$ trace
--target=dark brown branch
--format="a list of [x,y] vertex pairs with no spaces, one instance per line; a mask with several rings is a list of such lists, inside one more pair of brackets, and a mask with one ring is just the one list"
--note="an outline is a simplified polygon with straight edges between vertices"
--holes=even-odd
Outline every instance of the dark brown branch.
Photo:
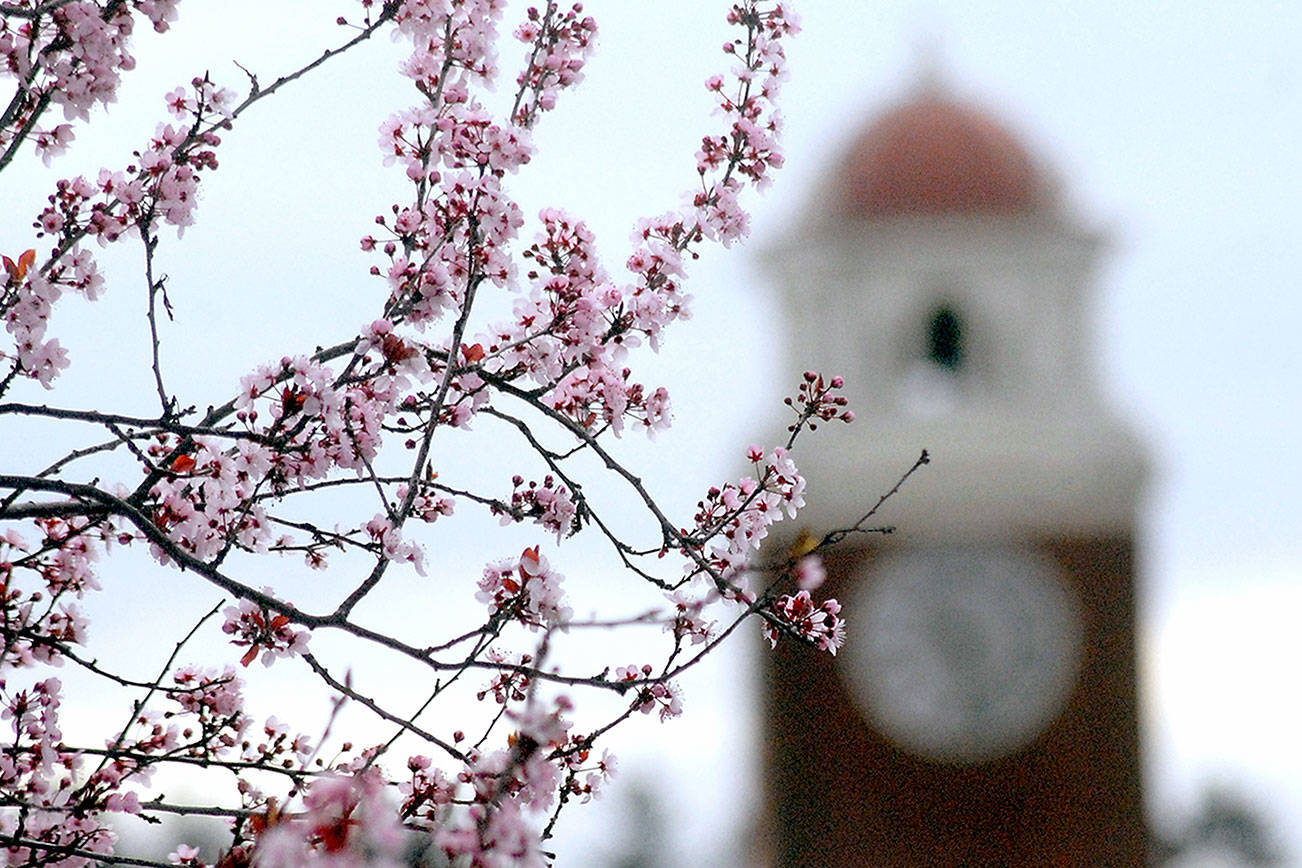
[[122,414],[71,409],[11,402],[0,404],[0,415],[13,414],[79,421],[104,425],[114,424],[149,429],[134,436],[144,436],[162,431],[185,436],[208,436],[251,441],[274,447],[281,444],[278,439],[254,432],[214,427],[213,421],[197,425],[184,424],[166,416],[156,418],[132,416]]
[[150,233],[148,221],[141,221],[140,228],[145,254],[145,275],[148,293],[147,318],[149,327],[151,346],[152,370],[156,390],[160,403],[161,418],[170,419],[175,414],[176,400],[168,396],[163,380],[160,357],[160,341],[157,320],[156,298],[160,293],[163,298],[163,303],[170,320],[171,314],[171,306],[166,293],[166,277],[154,279],[154,254],[159,240]]
[[383,719],[399,725],[403,731],[408,731],[434,744],[459,761],[465,762],[466,758],[465,754],[453,745],[426,731],[412,722],[388,711],[373,700],[360,693],[348,685],[337,680],[329,672],[310,652],[304,652],[303,658],[317,675],[334,690],[365,707]]
[[28,849],[37,852],[84,858],[93,864],[148,866],[152,868],[175,868],[171,863],[139,858],[103,854],[68,845],[64,845],[10,835],[0,834],[0,843],[8,847]]
[[[474,270],[478,232],[478,227],[473,216],[470,220],[468,260],[472,265],[466,280],[465,294],[459,315],[454,325],[449,345],[449,360],[445,367],[438,389],[431,401],[430,416],[408,479],[408,490],[392,521],[395,531],[400,530],[416,496],[422,471],[427,461],[434,433],[439,425],[439,419],[450,390],[455,371],[454,360],[459,356],[465,331],[469,321],[477,289],[483,277]],[[343,600],[333,614],[343,620],[361,600],[378,584],[389,564],[388,559],[380,558],[368,577]]]
[[923,449],[914,464],[906,471],[889,491],[879,497],[877,501],[855,524],[848,528],[829,532],[818,544],[818,548],[834,545],[852,533],[890,533],[895,529],[891,527],[868,528],[864,526],[877,512],[884,503],[898,492],[909,478],[919,469],[930,462],[930,457],[927,450]]

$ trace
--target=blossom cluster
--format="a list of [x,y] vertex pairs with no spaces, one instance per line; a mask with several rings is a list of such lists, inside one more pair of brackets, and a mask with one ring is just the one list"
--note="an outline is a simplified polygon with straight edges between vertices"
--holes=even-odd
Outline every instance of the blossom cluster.
[[504,664],[493,677],[486,688],[478,692],[477,697],[481,701],[491,692],[497,705],[504,705],[510,702],[523,702],[528,697],[531,680],[529,676],[524,670],[534,662],[532,654],[508,654],[497,649],[491,649],[488,658],[498,664]]
[[562,696],[547,704],[534,698],[507,716],[515,728],[505,748],[481,754],[473,751],[459,780],[471,787],[470,805],[463,817],[446,825],[435,838],[449,858],[467,858],[469,865],[485,868],[511,868],[515,866],[545,866],[550,864],[539,846],[539,840],[528,821],[529,815],[540,815],[553,807],[560,793],[586,800],[598,792],[617,766],[608,753],[593,763],[588,740],[571,732],[572,723],[565,715],[573,708],[569,698]]
[[578,84],[582,79],[587,56],[591,51],[597,23],[589,16],[583,16],[583,5],[577,2],[563,14],[554,3],[549,2],[542,11],[532,7],[528,10],[527,20],[513,32],[516,39],[532,47],[530,61],[515,80],[520,89],[513,115],[514,124],[523,127],[530,127],[538,113],[554,109],[559,90]]
[[302,795],[302,810],[295,814],[281,813],[259,837],[256,861],[257,868],[300,868],[313,865],[328,866],[368,865],[377,868],[400,868],[403,864],[404,836],[396,815],[385,798],[385,782],[376,768],[351,775],[339,774],[313,779]]
[[840,607],[836,600],[830,599],[818,605],[814,603],[808,590],[799,590],[796,594],[782,596],[773,603],[771,619],[765,623],[764,630],[766,637],[774,647],[781,635],[788,634],[829,653],[835,654],[844,641],[844,624],[839,615]]
[[493,511],[500,514],[503,525],[531,518],[547,530],[556,534],[558,541],[580,529],[578,506],[568,489],[549,475],[543,478],[541,485],[536,481],[530,481],[526,487],[523,476],[517,475],[513,479],[513,490],[509,503],[493,504]]
[[[214,149],[221,141],[214,129],[229,116],[233,94],[204,78],[193,79],[191,93],[179,88],[167,97],[171,112],[189,125],[159,124],[148,144],[134,153],[135,162],[116,172],[103,168],[93,182],[82,176],[60,180],[34,224],[39,238],[48,237],[56,243],[47,261],[34,268],[35,248],[22,256],[29,257],[25,266],[7,269],[0,287],[0,312],[14,344],[11,351],[0,350],[0,359],[8,359],[12,366],[10,376],[0,381],[0,392],[17,373],[36,380],[47,389],[70,361],[57,339],[44,338],[53,308],[65,291],[72,290],[94,302],[105,284],[93,257],[79,243],[91,237],[103,246],[131,233],[150,238],[162,222],[176,227],[179,233],[193,223],[200,172],[218,166]],[[36,141],[47,161],[71,136],[70,127],[62,124],[53,134],[37,134]],[[94,4],[77,3],[60,6],[62,11]],[[164,3],[149,8],[162,11]]]
[[176,15],[175,0],[134,0],[128,3],[100,3],[83,0],[54,4],[40,0],[18,0],[7,5],[9,14],[0,19],[0,65],[19,85],[5,113],[7,123],[0,130],[0,153],[9,154],[26,136],[33,136],[39,154],[48,159],[73,140],[71,123],[42,129],[37,126],[48,103],[59,106],[66,121],[87,120],[92,106],[114,102],[122,74],[136,65],[127,43],[136,23],[135,13],[143,14],[157,32],[165,32]]
[[[147,482],[141,500],[154,525],[183,550],[203,561],[222,556],[232,547],[253,553],[290,548],[290,537],[276,530],[263,504],[339,470],[363,472],[380,448],[383,422],[394,411],[404,377],[388,374],[341,386],[330,367],[304,357],[286,358],[273,365],[265,365],[242,379],[240,392],[231,405],[245,436],[231,443],[221,437],[157,435],[145,453],[151,460],[141,466]],[[392,559],[420,563],[422,553],[402,538],[390,516],[378,515],[366,524],[363,535]],[[418,502],[413,495],[409,508],[425,516],[450,511],[450,507],[428,497]],[[150,545],[159,561],[168,562],[171,556],[155,542]]]
[[798,413],[797,421],[788,426],[788,431],[795,432],[806,425],[811,430],[816,430],[819,422],[833,421],[852,422],[855,417],[853,411],[846,408],[848,401],[839,391],[843,385],[842,377],[825,378],[817,372],[805,371],[797,396],[785,398],[784,403]]
[[[270,719],[264,727],[267,739],[255,745],[249,735],[251,721],[243,709],[242,683],[229,668],[221,672],[186,666],[176,669],[164,693],[171,707],[166,711],[139,711],[98,760],[65,744],[59,720],[64,691],[59,678],[47,678],[22,689],[6,682],[0,689],[0,716],[14,732],[7,749],[0,757],[0,785],[8,798],[25,807],[22,812],[0,812],[0,857],[7,864],[49,864],[74,868],[98,864],[97,855],[112,856],[117,836],[109,821],[110,815],[141,814],[149,809],[134,788],[148,784],[155,768],[179,756],[207,763],[238,762],[302,767],[311,750],[304,736],[289,737],[285,726]],[[198,852],[184,846],[193,861]],[[258,797],[252,788],[241,787],[248,794]]]
[[[33,222],[36,244],[4,250],[0,308],[13,347],[1,349],[0,394],[30,378],[49,390],[71,361],[50,330],[55,304],[72,291],[93,302],[107,285],[88,244],[141,243],[145,254],[157,417],[8,403],[0,413],[103,427],[113,439],[75,449],[46,471],[0,475],[0,718],[13,732],[0,756],[0,862],[80,867],[116,854],[110,814],[207,813],[226,819],[230,838],[217,855],[177,842],[169,859],[188,866],[402,865],[411,832],[458,863],[484,867],[550,865],[544,843],[562,807],[600,794],[617,763],[596,741],[634,712],[669,721],[684,711],[677,676],[720,641],[719,618],[764,617],[770,638],[788,634],[835,653],[842,631],[837,603],[809,597],[821,570],[811,554],[801,561],[794,596],[752,587],[752,560],[772,526],[804,505],[804,482],[786,445],[748,450],[753,475],[710,490],[681,527],[606,447],[629,429],[652,436],[672,421],[668,390],[638,381],[633,350],[662,348],[666,328],[689,315],[688,266],[705,244],[733,245],[749,230],[741,193],[765,185],[782,162],[776,101],[786,72],[783,40],[799,28],[783,2],[734,3],[727,18],[740,35],[724,45],[732,69],[705,82],[722,122],[696,153],[696,182],[678,209],[638,221],[622,269],[606,269],[588,223],[557,208],[542,208],[533,225],[511,195],[512,177],[536,159],[533,129],[584,76],[598,29],[581,4],[532,7],[511,33],[525,48],[509,110],[483,96],[499,79],[502,0],[360,0],[365,19],[351,39],[264,89],[251,72],[246,97],[199,76],[164,96],[170,117],[124,167],[59,181]],[[249,367],[228,401],[205,405],[166,392],[155,298],[171,306],[153,259],[168,254],[159,230],[194,224],[200,180],[218,167],[216,150],[245,109],[385,28],[411,48],[398,70],[414,87],[417,101],[381,124],[379,150],[408,186],[360,241],[378,308],[338,342]],[[133,61],[127,41],[140,14],[162,33],[175,17],[175,0],[17,0],[0,10],[0,75],[18,82],[10,107],[0,113],[0,170],[28,139],[46,162],[68,147],[93,106],[109,102]],[[228,597],[194,625],[152,677],[110,672],[97,661],[78,601],[99,588],[98,561],[114,546],[140,545],[182,582],[202,582]],[[664,625],[665,659],[573,674],[548,657],[552,639],[579,631],[560,571],[552,566],[569,537],[592,528],[666,601],[659,612],[633,620]],[[443,570],[420,537],[475,509],[556,541],[514,543],[473,582],[438,590],[478,601],[480,623],[443,641],[402,637],[360,603],[393,574]],[[243,682],[252,663],[311,672],[330,691],[333,712],[318,740],[246,707]],[[127,720],[100,747],[70,747],[59,726],[63,684],[44,669],[75,665],[133,695]],[[320,630],[429,670],[428,700],[415,712],[375,699],[329,661]],[[459,482],[466,469],[448,442],[491,425],[520,435],[530,470],[511,475],[511,494],[483,494]],[[619,537],[588,500],[579,454],[614,473],[658,525],[659,538],[637,546]],[[258,557],[279,553],[300,555],[312,569],[365,563],[354,581],[321,582],[310,612],[248,576]],[[179,807],[153,795],[152,771],[170,765],[223,770],[237,782],[229,802]],[[836,381],[810,374],[795,401],[799,429],[850,417]],[[400,735],[367,748],[339,742],[332,729],[344,703],[354,703]],[[479,680],[484,722],[447,726],[434,702],[467,673]],[[623,712],[604,725],[574,724],[581,691],[622,696]],[[204,632],[225,641],[225,658],[176,665],[191,639]],[[48,124],[50,106],[62,109],[64,123]],[[490,315],[480,298],[501,295]],[[310,509],[324,499],[330,520]]]
[[689,562],[685,568],[692,576],[707,569],[714,575],[725,592],[740,593],[733,581],[747,571],[752,556],[766,537],[772,524],[796,513],[804,504],[804,479],[799,473],[788,450],[780,446],[767,453],[758,446],[750,446],[745,454],[756,469],[756,475],[709,489],[705,498],[698,502],[694,529],[684,531],[691,539],[704,541],[704,562]]
[[[149,484],[142,501],[157,527],[185,551],[205,561],[223,555],[233,547],[252,553],[303,548],[312,567],[325,566],[322,545],[296,545],[290,535],[275,530],[264,505],[342,470],[363,474],[380,450],[385,420],[396,411],[400,395],[413,381],[427,381],[432,374],[417,353],[407,355],[400,342],[385,332],[380,340],[361,341],[354,362],[373,373],[354,382],[340,384],[337,374],[328,366],[306,357],[284,358],[241,378],[241,389],[230,407],[245,436],[230,444],[219,437],[158,435],[146,452],[152,460],[142,467]],[[389,512],[376,515],[350,536],[355,543],[368,546],[393,561],[422,565],[423,551],[401,535],[401,523]],[[454,502],[422,485],[397,485],[394,498],[405,506],[405,513],[429,522],[453,512]],[[155,543],[150,548],[165,563],[170,556]]]
[[656,710],[662,722],[681,715],[682,707],[679,689],[674,683],[654,678],[654,668],[649,664],[634,665],[615,668],[615,679],[616,683],[631,684],[635,686],[632,709],[647,715]]
[[533,629],[548,626],[560,626],[570,617],[571,611],[561,587],[563,576],[553,570],[536,545],[525,550],[517,560],[503,562],[485,567],[475,599],[487,605],[490,615],[516,621]]
[[21,263],[32,260],[27,253],[20,255],[18,267],[6,270],[5,283],[0,288],[0,313],[13,342],[13,350],[0,351],[0,358],[8,361],[12,367],[9,376],[0,382],[0,387],[18,374],[34,379],[47,389],[51,388],[54,380],[70,363],[66,352],[57,338],[46,338],[48,323],[54,305],[68,288],[80,293],[90,300],[97,298],[103,286],[103,279],[89,253],[74,246],[45,269],[24,268]]
[[667,427],[669,420],[669,394],[664,388],[649,388],[630,380],[631,370],[624,364],[629,349],[641,343],[627,301],[632,291],[615,285],[600,265],[595,248],[595,238],[584,222],[555,209],[544,209],[539,216],[544,228],[522,255],[534,265],[527,274],[531,290],[515,302],[512,321],[496,324],[492,332],[477,338],[485,353],[483,369],[496,375],[523,378],[547,390],[547,404],[579,427],[588,431],[608,428],[618,435],[630,421],[649,433]]
[[[12,732],[7,748],[0,756],[0,787],[9,797],[30,807],[22,814],[0,811],[0,860],[7,864],[21,864],[37,858],[40,851],[17,845],[18,840],[29,839],[84,852],[88,855],[112,853],[115,836],[101,815],[110,809],[103,798],[97,799],[82,787],[75,788],[61,783],[80,774],[83,762],[78,753],[63,748],[59,714],[63,683],[52,676],[21,690],[6,683],[1,695],[0,718]],[[78,867],[92,864],[88,857],[73,861],[65,860],[63,864]],[[113,807],[122,808],[120,800]]]
[[270,666],[277,657],[290,656],[305,651],[309,637],[307,631],[293,628],[288,615],[274,614],[250,600],[246,599],[223,610],[225,621],[222,627],[223,631],[236,637],[230,641],[234,645],[248,648],[240,661],[242,666],[248,666],[261,652],[263,665]]
[[32,667],[41,664],[60,665],[63,647],[82,644],[87,625],[76,603],[88,592],[100,589],[94,566],[105,547],[110,530],[84,517],[38,519],[34,524],[41,536],[38,542],[31,541],[13,527],[0,535],[0,616],[6,628],[0,665],[3,669]]

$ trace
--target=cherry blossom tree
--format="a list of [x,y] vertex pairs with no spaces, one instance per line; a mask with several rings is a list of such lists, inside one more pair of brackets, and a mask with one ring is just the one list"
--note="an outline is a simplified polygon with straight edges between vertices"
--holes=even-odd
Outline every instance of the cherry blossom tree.
[[[27,239],[1,238],[0,444],[57,430],[78,444],[47,466],[25,466],[0,449],[0,856],[7,865],[166,864],[118,851],[115,824],[194,814],[226,821],[220,853],[174,841],[171,865],[400,865],[415,845],[469,866],[551,865],[548,841],[563,808],[595,797],[615,769],[610,732],[636,715],[669,720],[683,712],[676,679],[749,621],[773,641],[801,641],[835,654],[843,633],[836,600],[817,601],[818,551],[845,531],[751,562],[771,526],[801,508],[804,484],[791,455],[798,436],[824,422],[852,420],[836,379],[809,372],[792,397],[788,437],[744,453],[752,473],[704,492],[694,515],[672,516],[612,444],[669,426],[669,393],[634,376],[633,357],[660,348],[665,330],[689,314],[688,266],[704,245],[730,246],[748,231],[741,195],[766,184],[782,162],[776,101],[785,73],[783,43],[799,26],[784,2],[743,0],[726,11],[725,71],[705,82],[719,125],[702,136],[682,208],[638,221],[621,265],[607,271],[584,219],[552,208],[527,216],[511,197],[511,180],[537,160],[531,133],[582,78],[598,27],[579,4],[531,7],[504,36],[501,0],[363,0],[337,22],[341,38],[299,69],[223,83],[203,73],[162,96],[167,116],[123,164],[56,182]],[[173,304],[163,266],[196,219],[199,185],[218,169],[222,142],[302,79],[382,31],[410,50],[397,71],[414,86],[413,105],[395,111],[379,130],[381,157],[403,180],[405,195],[368,222],[352,280],[374,300],[373,316],[270,361],[250,358],[245,376],[218,397],[177,394],[162,349]],[[0,172],[58,160],[94,122],[133,67],[132,32],[146,24],[163,35],[177,18],[176,0],[8,0],[0,3],[0,54],[7,97],[0,114]],[[126,245],[139,249],[148,310],[149,414],[62,406],[53,395],[73,359],[57,338],[61,319],[79,316],[105,292],[137,291],[96,263],[98,250]],[[177,631],[166,660],[133,660],[130,672],[104,666],[83,608],[90,594],[113,600],[109,555],[139,551],[183,588],[224,598],[193,623],[139,626]],[[478,617],[437,638],[402,629],[367,604],[387,585],[422,575],[440,555],[422,542],[430,531],[478,511],[529,534],[529,544],[483,551],[483,570],[437,592],[473,600]],[[661,605],[633,615],[575,616],[589,608],[565,592],[566,544],[577,535],[599,537],[624,567],[611,579],[654,590]],[[121,699],[121,719],[101,721],[99,742],[65,739],[63,667],[111,687]],[[657,660],[597,659],[562,666],[554,648],[572,635],[650,627],[662,632]],[[296,720],[293,706],[257,711],[245,696],[254,679],[288,667],[316,683],[331,709],[324,719]],[[401,700],[377,697],[354,680],[342,648],[363,648],[425,674]],[[463,481],[455,437],[496,437],[518,469],[488,489]],[[204,800],[172,800],[156,781],[177,768],[203,778]],[[345,573],[306,599],[290,599],[294,571]],[[623,493],[617,503],[590,497],[594,476],[614,477]],[[651,534],[636,539],[614,515],[637,509]],[[489,108],[494,83],[507,90],[506,110]]]

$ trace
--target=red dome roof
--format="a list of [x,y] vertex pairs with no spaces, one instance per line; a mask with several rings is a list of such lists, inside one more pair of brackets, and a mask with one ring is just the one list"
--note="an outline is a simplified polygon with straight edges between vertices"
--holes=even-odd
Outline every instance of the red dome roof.
[[1010,215],[1034,212],[1046,202],[1048,189],[1025,148],[1010,132],[983,112],[939,95],[926,94],[878,116],[854,142],[846,158],[841,186],[841,209],[845,215],[862,218],[950,214],[984,214]]

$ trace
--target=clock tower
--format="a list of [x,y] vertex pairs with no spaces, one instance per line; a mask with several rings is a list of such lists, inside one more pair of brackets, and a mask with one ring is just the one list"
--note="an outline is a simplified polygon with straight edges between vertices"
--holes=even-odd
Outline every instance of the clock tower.
[[1135,521],[1147,469],[1143,450],[1099,395],[1092,359],[1092,291],[1103,240],[1073,219],[1050,175],[1016,136],[990,113],[929,84],[868,122],[833,170],[800,230],[765,256],[781,290],[797,369],[844,376],[855,423],[821,429],[796,459],[808,481],[805,523],[819,533],[851,525],[927,448],[932,461],[884,506],[880,519],[899,528],[893,535],[851,537],[826,557],[829,578],[820,593],[841,600],[847,619],[846,643],[836,658],[784,641],[766,660],[765,772],[773,862],[783,868],[811,866],[1139,866],[1147,863],[1137,717]]

